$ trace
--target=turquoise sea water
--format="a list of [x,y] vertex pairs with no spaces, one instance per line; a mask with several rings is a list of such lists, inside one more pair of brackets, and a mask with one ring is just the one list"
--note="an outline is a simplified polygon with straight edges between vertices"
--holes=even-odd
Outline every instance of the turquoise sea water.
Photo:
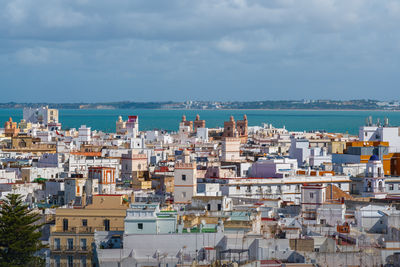
[[[155,129],[176,130],[183,114],[185,114],[188,120],[194,120],[197,113],[202,119],[206,120],[206,127],[212,127],[223,126],[223,122],[229,119],[230,114],[236,119],[242,119],[243,115],[247,114],[250,126],[259,125],[263,123],[271,123],[277,127],[281,127],[285,125],[287,129],[295,131],[310,130],[325,130],[331,132],[347,132],[351,134],[357,134],[359,126],[363,125],[367,116],[373,116],[374,122],[378,117],[382,123],[385,116],[388,117],[391,125],[400,126],[400,112],[382,111],[329,111],[289,110],[75,110],[65,109],[59,111],[59,118],[63,128],[78,128],[83,124],[90,126],[94,129],[110,132],[115,130],[115,123],[120,114],[125,121],[128,115],[139,115],[139,130],[151,130]],[[2,126],[11,115],[13,120],[19,122],[22,117],[22,109],[0,109],[0,122]]]

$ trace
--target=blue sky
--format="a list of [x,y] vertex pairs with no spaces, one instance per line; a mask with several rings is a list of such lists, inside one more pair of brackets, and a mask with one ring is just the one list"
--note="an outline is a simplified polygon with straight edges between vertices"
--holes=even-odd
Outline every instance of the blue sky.
[[380,0],[268,0],[195,0],[142,1],[128,0],[1,0],[0,5],[0,80],[1,102],[58,102],[139,101],[313,99],[353,99],[368,98],[386,100],[399,100],[400,58],[400,1]]

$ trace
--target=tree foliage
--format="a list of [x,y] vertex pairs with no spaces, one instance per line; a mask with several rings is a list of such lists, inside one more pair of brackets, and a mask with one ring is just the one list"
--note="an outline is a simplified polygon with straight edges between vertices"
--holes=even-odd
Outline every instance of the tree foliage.
[[36,224],[40,218],[40,215],[29,210],[28,206],[24,204],[21,195],[15,194],[9,194],[1,205],[0,216],[0,266],[43,266],[43,260],[34,255],[36,252],[45,247],[40,240],[41,234],[40,229],[43,224]]

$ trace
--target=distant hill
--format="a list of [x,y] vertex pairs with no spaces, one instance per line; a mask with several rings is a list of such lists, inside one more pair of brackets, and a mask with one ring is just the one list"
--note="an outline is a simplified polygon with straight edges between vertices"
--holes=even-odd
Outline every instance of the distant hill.
[[89,103],[17,103],[13,102],[5,103],[0,103],[0,108],[20,109],[26,107],[38,107],[47,105],[53,108],[62,109],[279,109],[306,109],[325,110],[329,109],[336,110],[400,110],[400,102],[396,101],[389,102],[374,100],[347,100],[345,101],[335,100],[266,100],[264,101],[196,101],[174,102],[133,102],[129,101],[115,102]]

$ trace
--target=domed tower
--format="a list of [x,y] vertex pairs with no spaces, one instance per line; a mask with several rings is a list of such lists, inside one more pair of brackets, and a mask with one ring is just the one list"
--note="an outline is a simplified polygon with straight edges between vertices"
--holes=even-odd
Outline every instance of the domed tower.
[[241,140],[241,143],[245,143],[247,142],[248,134],[248,124],[247,115],[244,115],[243,118],[243,120],[238,120],[237,123],[237,129],[239,136]]
[[362,197],[384,198],[386,197],[385,180],[382,162],[377,155],[372,155],[369,160],[366,166],[366,170],[365,177],[363,183],[363,190]]
[[235,137],[237,136],[236,127],[236,123],[233,116],[230,116],[230,117],[229,121],[224,122],[224,129],[223,136],[226,137]]
[[123,121],[122,116],[119,116],[117,121],[116,122],[116,133],[119,134],[125,134],[126,132],[126,123],[127,122]]
[[9,120],[5,122],[4,127],[4,132],[5,136],[11,137],[16,136],[17,136],[19,132],[19,128],[18,127],[17,122],[13,122],[12,118],[10,117],[9,116]]
[[200,128],[205,128],[205,120],[200,120],[200,117],[197,113],[196,118],[194,122],[194,131],[197,132],[197,129]]
[[182,116],[182,120],[180,124],[180,130],[182,127],[185,128],[184,132],[189,133],[191,133],[193,130],[193,121],[188,121],[187,122],[186,117],[185,115]]

